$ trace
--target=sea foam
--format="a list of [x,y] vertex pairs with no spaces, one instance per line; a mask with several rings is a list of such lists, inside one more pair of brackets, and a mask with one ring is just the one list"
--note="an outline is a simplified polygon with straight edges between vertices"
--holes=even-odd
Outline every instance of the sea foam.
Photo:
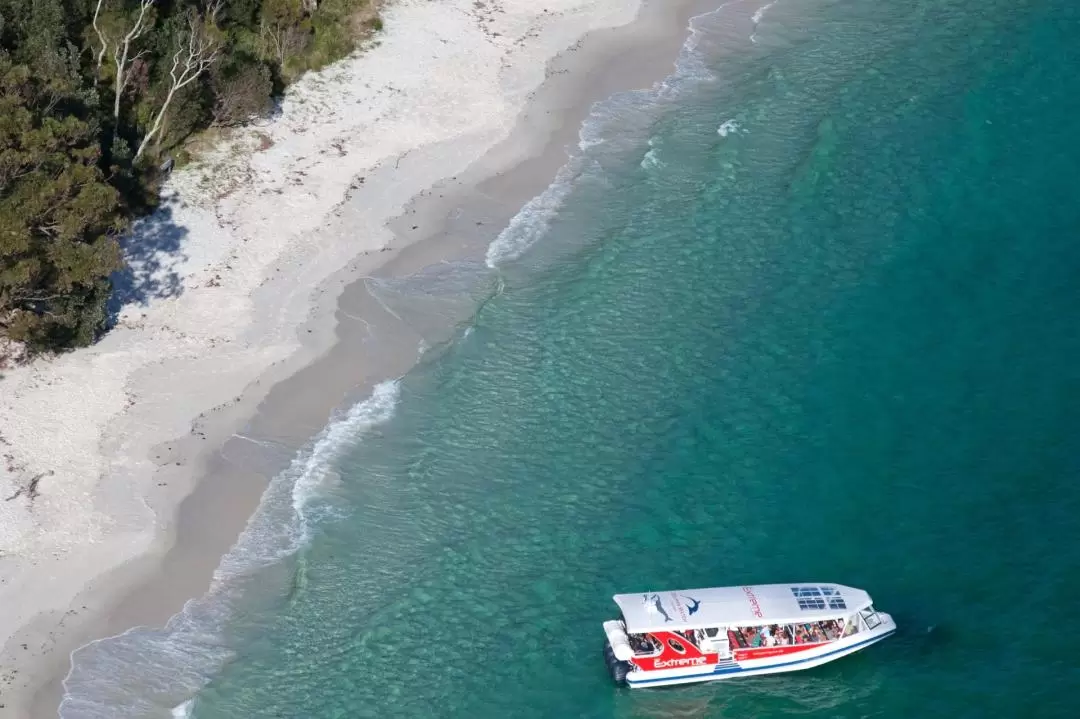
[[762,20],[768,11],[770,9],[775,5],[778,0],[774,0],[766,4],[755,11],[751,18],[756,27]]
[[[547,234],[566,201],[583,179],[602,174],[605,155],[616,155],[631,146],[639,146],[649,135],[649,130],[659,114],[673,105],[685,90],[696,84],[716,80],[700,48],[710,35],[709,19],[720,16],[723,7],[690,20],[688,39],[684,43],[675,64],[674,72],[648,90],[639,90],[620,93],[593,105],[579,132],[578,152],[558,171],[554,180],[544,191],[527,202],[490,244],[484,258],[489,268],[495,269],[508,262],[518,259]],[[659,165],[657,154],[650,149],[639,164],[645,169]]]
[[662,166],[663,163],[659,160],[656,148],[652,148],[646,152],[640,164],[641,168],[646,170]]
[[751,18],[753,25],[753,29],[750,36],[750,40],[753,44],[757,42],[757,29],[767,12],[775,5],[778,0],[774,0],[757,9],[753,14]]
[[555,180],[544,192],[527,202],[492,242],[486,250],[485,260],[488,267],[495,268],[504,262],[520,257],[531,245],[547,232],[553,219],[572,190],[574,179],[581,174],[573,161],[562,167],[557,174]]
[[737,132],[744,131],[735,119],[730,119],[721,124],[721,126],[717,129],[717,133],[722,137],[726,137],[733,133]]
[[192,711],[194,708],[194,699],[191,699],[175,707],[171,711],[171,716],[175,719],[188,719],[191,715]]
[[187,602],[180,613],[173,616],[163,629],[137,627],[119,635],[90,642],[72,653],[72,667],[64,682],[65,694],[59,710],[61,719],[122,719],[151,716],[189,717],[194,706],[192,698],[233,655],[221,637],[238,601],[258,570],[277,563],[301,549],[309,540],[318,516],[312,512],[313,501],[322,494],[330,477],[336,476],[333,465],[361,442],[370,429],[392,418],[400,393],[399,380],[376,384],[371,395],[333,418],[319,435],[296,455],[290,466],[271,481],[260,504],[232,549],[223,557],[205,596]]

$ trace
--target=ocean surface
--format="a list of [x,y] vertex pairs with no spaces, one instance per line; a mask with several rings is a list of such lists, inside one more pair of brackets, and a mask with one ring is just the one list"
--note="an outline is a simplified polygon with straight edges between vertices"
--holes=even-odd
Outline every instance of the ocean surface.
[[[582,131],[581,147],[550,189],[525,208],[487,251],[485,275],[499,282],[450,342],[429,349],[415,369],[341,415],[277,478],[239,546],[225,559],[212,591],[159,631],[137,630],[78,652],[63,717],[189,716],[195,719],[414,717],[1074,717],[1080,676],[1071,629],[1080,595],[1080,6],[1073,0],[777,0],[750,17],[725,10],[697,19],[674,76],[649,92],[626,93],[600,103]],[[616,616],[613,593],[786,581],[843,583],[865,588],[901,627],[896,637],[827,666],[780,676],[638,692],[612,686],[602,660],[602,621]]]

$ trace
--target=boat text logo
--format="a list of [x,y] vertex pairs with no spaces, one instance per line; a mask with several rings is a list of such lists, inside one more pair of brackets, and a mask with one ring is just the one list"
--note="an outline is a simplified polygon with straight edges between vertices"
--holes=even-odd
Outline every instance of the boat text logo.
[[654,664],[654,669],[678,668],[690,666],[699,666],[707,663],[706,657],[685,657],[683,658],[675,658],[668,660],[656,660]]
[[744,586],[742,589],[751,607],[751,611],[755,617],[762,618],[763,614],[758,600],[755,595],[752,587],[748,586]]

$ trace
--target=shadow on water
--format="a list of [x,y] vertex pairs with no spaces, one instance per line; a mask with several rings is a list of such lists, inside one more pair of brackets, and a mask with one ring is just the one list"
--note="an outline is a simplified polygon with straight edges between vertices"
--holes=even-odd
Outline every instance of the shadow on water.
[[178,268],[187,258],[182,251],[182,244],[189,230],[173,223],[173,210],[168,204],[164,204],[150,216],[139,221],[130,233],[120,241],[126,264],[124,269],[112,275],[113,294],[108,304],[108,326],[115,325],[123,307],[130,305],[147,306],[154,300],[176,297],[182,294],[183,287]]

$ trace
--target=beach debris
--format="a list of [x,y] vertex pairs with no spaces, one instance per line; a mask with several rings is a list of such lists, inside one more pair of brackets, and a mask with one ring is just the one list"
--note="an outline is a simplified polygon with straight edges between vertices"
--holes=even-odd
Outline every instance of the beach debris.
[[38,488],[40,482],[44,477],[54,475],[54,470],[40,473],[31,478],[27,483],[20,487],[11,495],[4,500],[10,502],[22,496],[26,496],[29,502],[33,502],[40,494]]

